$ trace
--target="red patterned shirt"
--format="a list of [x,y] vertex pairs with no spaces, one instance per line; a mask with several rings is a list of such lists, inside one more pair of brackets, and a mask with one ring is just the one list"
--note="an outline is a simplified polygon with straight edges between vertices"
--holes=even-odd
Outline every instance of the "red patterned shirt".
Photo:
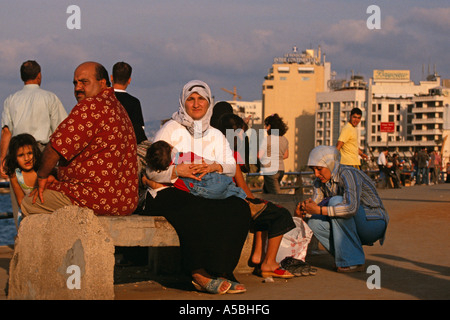
[[51,185],[49,189],[61,192],[70,198],[75,205],[91,208],[97,215],[129,215],[137,208],[138,197],[137,146],[132,124],[125,110],[115,96],[112,88],[108,88],[94,97],[88,98],[83,100],[75,106],[67,118],[61,123],[52,136],[50,142],[52,146],[67,162],[58,165],[58,181]]

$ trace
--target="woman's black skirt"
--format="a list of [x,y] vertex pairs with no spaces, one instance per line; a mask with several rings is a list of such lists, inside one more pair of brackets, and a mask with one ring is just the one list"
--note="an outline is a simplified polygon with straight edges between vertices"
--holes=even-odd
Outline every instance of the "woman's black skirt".
[[180,242],[183,264],[185,271],[190,273],[198,269],[204,269],[212,275],[219,274],[231,274],[239,262],[240,254],[248,233],[251,219],[249,205],[242,199],[235,197],[220,200],[197,197],[187,192],[174,188],[167,188],[158,192],[157,197],[153,198],[148,194],[145,209],[142,215],[163,216],[170,222],[177,232]]

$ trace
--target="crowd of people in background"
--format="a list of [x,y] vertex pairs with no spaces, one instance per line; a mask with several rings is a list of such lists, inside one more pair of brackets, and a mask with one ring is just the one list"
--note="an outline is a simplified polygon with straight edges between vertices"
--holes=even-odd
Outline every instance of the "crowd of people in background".
[[449,172],[450,174],[450,163],[444,168],[440,152],[436,149],[428,149],[424,147],[417,151],[416,150],[411,158],[400,158],[399,153],[394,153],[390,156],[387,148],[382,148],[379,156],[377,162],[380,172],[380,180],[382,185],[386,187],[398,188],[408,185],[433,185],[441,183],[450,183]]

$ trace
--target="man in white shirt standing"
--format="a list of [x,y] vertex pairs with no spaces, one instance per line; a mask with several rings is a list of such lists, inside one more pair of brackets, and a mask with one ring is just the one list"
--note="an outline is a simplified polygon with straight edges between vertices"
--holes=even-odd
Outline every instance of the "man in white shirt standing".
[[[42,77],[40,65],[35,61],[28,60],[22,64],[20,70],[21,78],[24,83],[23,89],[11,95],[5,100],[1,123],[0,156],[0,176],[7,179],[3,166],[4,159],[8,150],[10,139],[18,134],[27,133],[32,135],[40,145],[41,151],[49,141],[51,135],[62,121],[67,117],[67,113],[58,97],[53,93],[40,88]],[[15,207],[16,203],[14,192],[11,192],[11,198],[17,226],[17,217],[18,207]]]
[[380,172],[380,179],[383,179],[385,182],[385,187],[388,187],[390,179],[389,168],[388,163],[386,157],[388,154],[388,149],[386,148],[382,148],[378,158],[377,162]]

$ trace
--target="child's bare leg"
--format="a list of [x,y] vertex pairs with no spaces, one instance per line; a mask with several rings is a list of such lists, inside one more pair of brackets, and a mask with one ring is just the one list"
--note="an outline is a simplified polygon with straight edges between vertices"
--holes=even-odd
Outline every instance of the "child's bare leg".
[[254,235],[253,248],[253,252],[251,258],[251,262],[256,265],[258,265],[262,262],[263,258],[263,244],[262,233],[261,231],[257,231]]
[[276,258],[278,251],[283,235],[282,235],[268,239],[268,245],[266,254],[263,261],[262,260],[261,269],[263,271],[273,271],[280,267],[280,265],[276,262]]

